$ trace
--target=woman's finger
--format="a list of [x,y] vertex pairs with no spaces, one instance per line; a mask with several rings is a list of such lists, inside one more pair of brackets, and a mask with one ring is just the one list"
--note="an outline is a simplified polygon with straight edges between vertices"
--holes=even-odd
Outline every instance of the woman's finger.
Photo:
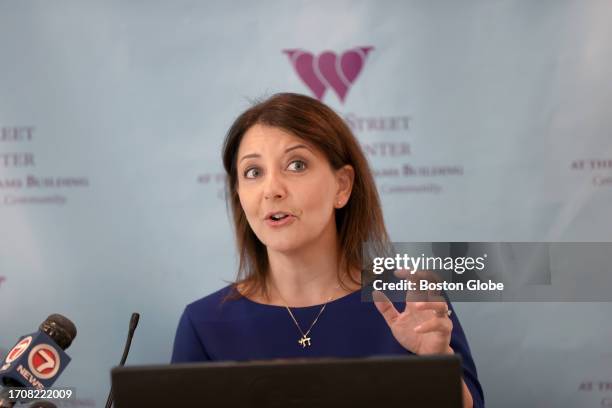
[[438,301],[443,300],[440,290],[431,290],[427,288],[422,288],[422,283],[428,284],[431,283],[438,283],[442,281],[438,275],[434,271],[424,270],[413,271],[407,270],[396,270],[395,275],[399,278],[408,281],[412,288],[406,291],[406,303],[422,301]]
[[449,308],[446,302],[418,302],[414,305],[416,310],[430,310],[434,311],[437,316],[443,317],[448,315]]
[[388,325],[390,325],[397,319],[400,314],[392,303],[383,292],[379,291],[372,292],[372,297],[376,306],[379,311],[383,316]]
[[417,326],[414,328],[415,332],[422,334],[432,332],[440,332],[446,334],[450,334],[452,331],[453,325],[451,320],[445,317],[434,317]]

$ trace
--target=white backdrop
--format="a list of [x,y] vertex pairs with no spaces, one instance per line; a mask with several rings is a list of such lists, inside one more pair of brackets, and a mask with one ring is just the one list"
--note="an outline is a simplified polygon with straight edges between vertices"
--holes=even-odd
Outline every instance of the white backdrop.
[[[131,311],[143,314],[128,363],[167,363],[179,314],[186,304],[225,285],[234,275],[236,264],[229,219],[222,198],[220,146],[226,130],[251,99],[286,90],[317,96],[344,116],[353,127],[375,169],[387,224],[394,241],[611,241],[612,155],[612,3],[605,1],[308,1],[214,2],[192,1],[2,1],[0,10],[0,349],[10,348],[20,335],[32,332],[49,313],[60,312],[74,320],[80,333],[68,353],[74,358],[57,385],[76,387],[78,399],[67,406],[103,406],[109,384],[109,368],[119,361]],[[489,406],[574,407],[612,407],[611,304],[604,303],[455,304],[469,339]],[[343,69],[342,56],[351,62]]]

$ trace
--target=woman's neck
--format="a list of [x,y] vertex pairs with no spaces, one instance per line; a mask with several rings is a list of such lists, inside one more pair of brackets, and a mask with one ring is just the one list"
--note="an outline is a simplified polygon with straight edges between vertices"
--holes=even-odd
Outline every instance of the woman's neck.
[[268,251],[269,267],[269,273],[267,281],[267,295],[266,303],[277,305],[287,305],[291,307],[300,307],[321,304],[345,295],[358,288],[347,275],[347,271],[340,272],[340,250],[335,233],[330,239],[323,239],[317,240],[311,244],[291,253]]
[[318,252],[310,254],[304,253],[290,255],[279,253],[269,253],[270,270],[267,280],[268,296],[270,303],[292,306],[299,307],[324,303],[331,297],[336,297],[339,291],[338,286],[338,262],[336,257],[331,254],[322,254]]

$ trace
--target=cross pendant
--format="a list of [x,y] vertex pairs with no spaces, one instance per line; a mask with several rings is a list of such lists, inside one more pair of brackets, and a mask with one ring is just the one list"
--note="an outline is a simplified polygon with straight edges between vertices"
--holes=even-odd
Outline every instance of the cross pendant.
[[299,341],[298,339],[298,343],[304,348],[307,346],[311,346],[311,338],[304,335]]

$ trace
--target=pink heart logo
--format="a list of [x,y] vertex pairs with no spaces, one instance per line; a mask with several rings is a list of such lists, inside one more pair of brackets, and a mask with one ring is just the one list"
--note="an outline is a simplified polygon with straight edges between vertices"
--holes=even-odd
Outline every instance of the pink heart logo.
[[333,51],[326,51],[315,57],[312,53],[298,49],[284,51],[288,56],[293,67],[298,75],[306,85],[313,93],[317,99],[322,100],[324,94],[328,88],[333,89],[343,104],[350,88],[357,78],[362,69],[365,64],[365,60],[368,54],[374,47],[367,47],[358,47],[345,51],[339,58]]

